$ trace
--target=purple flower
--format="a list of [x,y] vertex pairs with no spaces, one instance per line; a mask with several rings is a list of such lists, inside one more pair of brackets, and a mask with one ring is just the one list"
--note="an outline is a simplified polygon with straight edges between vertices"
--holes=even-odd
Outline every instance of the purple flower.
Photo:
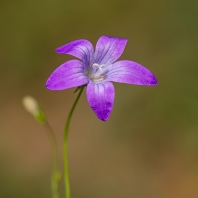
[[58,48],[55,52],[62,54],[68,54],[76,57],[81,60],[71,60],[66,62],[61,65],[51,74],[46,83],[46,87],[51,90],[61,90],[84,85],[87,85],[86,93],[88,102],[90,106],[97,116],[97,117],[103,121],[106,121],[109,117],[113,107],[115,94],[114,87],[110,81],[131,84],[152,86],[157,85],[157,80],[153,74],[147,69],[141,65],[133,61],[125,60],[114,62],[119,58],[123,52],[127,42],[127,39],[111,37],[109,36],[101,36],[97,42],[95,52],[92,44],[87,40],[82,39],[71,42]]

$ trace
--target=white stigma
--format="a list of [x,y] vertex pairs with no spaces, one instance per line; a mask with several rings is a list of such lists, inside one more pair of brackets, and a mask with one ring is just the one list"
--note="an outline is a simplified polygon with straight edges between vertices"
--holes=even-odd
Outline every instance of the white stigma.
[[98,69],[101,74],[102,70],[102,69],[105,65],[104,64],[100,65],[96,63],[95,62],[92,66],[93,68],[97,70]]

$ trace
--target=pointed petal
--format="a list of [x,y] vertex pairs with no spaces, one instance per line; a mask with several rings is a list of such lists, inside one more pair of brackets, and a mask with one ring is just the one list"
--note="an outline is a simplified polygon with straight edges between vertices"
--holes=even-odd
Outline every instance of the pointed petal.
[[115,92],[114,91],[114,87],[112,83],[110,82],[94,84],[91,80],[88,85],[86,90],[87,98],[89,104],[92,109],[95,113],[97,117],[103,121],[106,121],[109,117],[113,107],[114,101]]
[[61,65],[51,74],[46,83],[46,87],[51,90],[61,90],[74,87],[80,86],[88,83],[88,78],[84,75],[84,71],[83,64],[81,61],[77,60],[70,60]]
[[56,49],[56,52],[62,54],[68,54],[76,57],[82,60],[84,60],[82,61],[88,63],[93,59],[94,53],[94,49],[92,44],[87,40],[82,39],[80,40],[73,41],[60,47]]
[[146,68],[139,64],[135,62],[126,60],[122,60],[124,61],[119,61],[112,64],[107,75],[107,80],[110,81],[118,82],[123,83],[141,85],[153,86],[157,85],[157,80],[155,76]]
[[95,63],[102,64],[110,64],[116,61],[122,54],[126,45],[127,41],[127,39],[111,37],[107,36],[104,36],[100,37],[96,45],[95,58]]

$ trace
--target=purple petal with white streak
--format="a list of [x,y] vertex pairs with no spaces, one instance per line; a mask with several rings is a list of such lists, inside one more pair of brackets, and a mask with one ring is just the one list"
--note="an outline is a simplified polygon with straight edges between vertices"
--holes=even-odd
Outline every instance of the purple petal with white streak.
[[155,76],[146,68],[139,64],[135,62],[126,60],[124,60],[116,62],[110,66],[109,67],[109,71],[107,75],[107,81],[111,81],[123,83],[141,85],[153,86],[157,85],[157,80]]
[[112,63],[116,61],[122,54],[125,48],[127,41],[127,39],[111,37],[109,36],[103,36],[101,37],[100,37],[96,45],[95,57],[95,61],[93,62],[100,64],[105,64],[107,65]]
[[96,84],[91,81],[90,81],[87,86],[86,92],[87,96],[87,99],[90,106],[95,113],[97,117],[103,121],[106,121],[109,117],[113,107],[115,94],[114,87],[112,83],[110,82],[100,83]]
[[51,74],[46,83],[46,87],[51,90],[61,90],[79,86],[83,85],[88,83],[88,78],[84,75],[84,71],[83,64],[81,61],[77,60],[71,60],[66,62],[60,66]]
[[84,62],[89,63],[93,60],[94,56],[94,49],[92,44],[87,40],[82,39],[80,40],[73,41],[60,47],[56,49],[56,52],[62,54],[68,54],[76,57],[80,59]]

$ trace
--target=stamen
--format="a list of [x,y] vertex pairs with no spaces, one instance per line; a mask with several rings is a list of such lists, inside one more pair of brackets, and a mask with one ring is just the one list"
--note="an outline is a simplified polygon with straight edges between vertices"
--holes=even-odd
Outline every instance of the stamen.
[[105,78],[105,76],[101,76],[99,77],[91,78],[93,82],[99,82],[104,80]]

